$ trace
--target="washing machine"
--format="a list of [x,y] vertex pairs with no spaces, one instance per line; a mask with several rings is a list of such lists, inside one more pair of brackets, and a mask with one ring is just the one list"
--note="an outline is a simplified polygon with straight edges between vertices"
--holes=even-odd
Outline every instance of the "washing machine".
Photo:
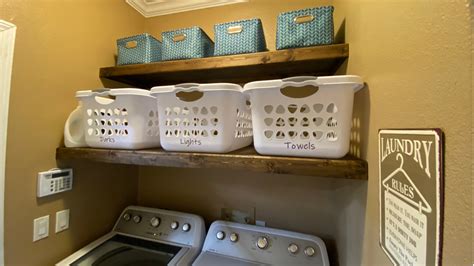
[[208,231],[201,254],[197,258],[192,265],[197,266],[222,265],[314,265],[329,266],[328,254],[324,242],[319,238],[315,236],[294,232],[271,228],[223,221],[214,221]]
[[112,266],[129,265],[152,266],[167,265],[190,265],[200,252],[204,241],[205,233],[204,219],[197,215],[166,210],[134,206],[130,206],[123,211],[111,232],[88,245],[61,261],[56,265],[81,265]]

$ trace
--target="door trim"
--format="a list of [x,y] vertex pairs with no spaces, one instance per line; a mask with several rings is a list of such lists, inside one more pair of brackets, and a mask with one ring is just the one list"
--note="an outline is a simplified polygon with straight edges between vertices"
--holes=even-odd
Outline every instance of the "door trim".
[[14,46],[16,31],[16,26],[6,21],[0,20],[0,265],[4,265],[4,215],[5,199],[4,195],[5,189],[5,179],[6,147],[8,116],[9,98],[10,94],[11,78],[13,60]]

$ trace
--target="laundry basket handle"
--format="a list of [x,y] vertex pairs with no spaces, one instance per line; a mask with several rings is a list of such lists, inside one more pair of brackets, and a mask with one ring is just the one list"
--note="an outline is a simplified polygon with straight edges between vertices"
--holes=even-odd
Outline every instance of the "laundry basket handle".
[[197,83],[183,83],[175,85],[176,90],[186,91],[190,91],[199,90],[199,84]]
[[110,89],[98,89],[96,90],[92,90],[91,97],[94,97],[94,100],[98,103],[102,105],[107,105],[115,101],[116,96],[111,95],[111,93]]
[[305,98],[317,93],[319,89],[319,85],[317,81],[317,77],[313,76],[297,76],[295,77],[287,78],[282,80],[282,84],[280,88],[280,92],[285,96],[291,98]]
[[175,94],[178,99],[185,102],[193,102],[198,100],[202,98],[204,94],[200,89],[200,87],[198,83],[183,83],[175,86]]

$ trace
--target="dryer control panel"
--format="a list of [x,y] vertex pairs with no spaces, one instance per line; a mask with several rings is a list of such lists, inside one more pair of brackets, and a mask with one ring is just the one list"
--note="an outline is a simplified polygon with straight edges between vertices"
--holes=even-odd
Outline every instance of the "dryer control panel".
[[134,206],[130,206],[123,211],[114,228],[114,231],[122,233],[141,237],[153,240],[158,240],[194,247],[201,247],[204,239],[205,233],[204,221],[201,217],[196,215],[166,210],[149,208]]
[[203,248],[203,253],[214,254],[226,257],[238,258],[245,261],[259,264],[300,265],[318,265],[329,266],[329,262],[326,247],[323,241],[319,238],[315,236],[277,229],[222,221],[216,221],[211,226],[208,232]]

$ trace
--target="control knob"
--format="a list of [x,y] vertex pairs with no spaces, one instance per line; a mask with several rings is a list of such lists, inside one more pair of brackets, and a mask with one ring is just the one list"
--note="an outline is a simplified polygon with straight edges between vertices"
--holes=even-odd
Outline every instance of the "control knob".
[[230,241],[233,242],[237,242],[238,240],[238,234],[236,233],[232,233],[230,236]]
[[123,216],[123,218],[125,221],[129,221],[131,219],[131,215],[129,213],[125,213]]
[[150,223],[151,226],[156,228],[157,227],[159,226],[161,221],[160,222],[160,218],[156,217],[152,217],[154,218],[151,218]]
[[216,238],[219,240],[223,240],[225,237],[225,232],[221,231],[219,231],[218,233],[217,231]]
[[263,249],[262,250],[267,248],[268,246],[268,239],[266,237],[262,236],[260,236],[257,240],[256,245],[259,249]]
[[138,222],[139,224],[141,220],[141,216],[137,215],[136,215],[134,216],[133,217],[133,221],[138,224]]
[[298,251],[298,246],[296,244],[292,243],[288,246],[288,251],[292,254],[296,254]]
[[189,231],[191,227],[189,223],[185,223],[184,225],[183,223],[182,229],[184,232],[188,232]]
[[176,230],[179,226],[179,223],[177,221],[173,221],[170,226],[170,227],[172,230]]
[[312,247],[306,247],[304,251],[304,252],[307,256],[312,257],[316,252],[314,248]]

